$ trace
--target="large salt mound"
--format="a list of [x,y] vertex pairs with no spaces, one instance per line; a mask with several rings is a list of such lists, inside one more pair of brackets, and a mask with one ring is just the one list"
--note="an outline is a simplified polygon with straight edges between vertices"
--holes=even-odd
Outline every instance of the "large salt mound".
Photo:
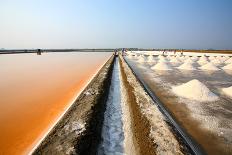
[[160,62],[158,63],[152,67],[151,68],[151,69],[156,70],[172,70],[172,66],[171,68],[166,62]]
[[212,70],[216,71],[217,70],[221,70],[213,64],[212,63],[208,63],[206,64],[201,67],[198,67],[202,70]]
[[232,63],[227,65],[223,67],[222,68],[222,69],[227,70],[232,70]]
[[176,86],[172,87],[172,90],[176,95],[193,100],[204,102],[207,101],[213,101],[218,100],[218,96],[216,95],[212,92],[202,83],[196,79],[195,79],[179,86]]
[[192,63],[185,62],[185,63],[178,67],[178,69],[185,70],[196,70],[196,69],[192,64]]
[[232,86],[231,86],[227,88],[222,88],[222,91],[227,95],[231,97],[232,97]]

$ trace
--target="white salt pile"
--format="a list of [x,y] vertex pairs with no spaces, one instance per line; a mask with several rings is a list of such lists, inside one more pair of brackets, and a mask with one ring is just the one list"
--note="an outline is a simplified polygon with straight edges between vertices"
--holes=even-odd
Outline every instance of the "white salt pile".
[[172,67],[170,66],[165,62],[158,62],[157,64],[152,67],[151,68],[151,69],[156,70],[172,70]]
[[231,97],[232,97],[232,86],[231,86],[227,88],[222,88],[222,91],[227,95]]
[[140,56],[138,60],[138,62],[142,63],[147,61],[145,59],[143,56]]
[[191,58],[194,62],[198,60],[198,57],[196,56],[192,56]]
[[179,56],[178,59],[182,61],[186,60],[185,59],[185,57],[183,56]]
[[232,70],[232,63],[227,65],[223,67],[222,68],[222,69],[227,70]]
[[159,55],[158,58],[163,58],[164,56],[163,55]]
[[169,61],[165,58],[167,57],[160,57],[159,60],[159,62],[167,62]]
[[176,86],[172,87],[172,90],[176,95],[193,100],[204,102],[209,101],[213,101],[218,100],[218,96],[216,95],[212,92],[202,83],[196,79],[195,79],[179,86]]
[[183,62],[193,64],[195,62],[190,58],[189,58]]
[[232,63],[232,58],[229,59],[224,62],[224,63],[228,64]]
[[172,63],[181,63],[181,62],[178,58],[174,57],[169,61]]
[[216,71],[217,70],[221,70],[213,64],[209,62],[209,63],[206,64],[201,67],[198,67],[202,70],[212,70]]
[[[221,56],[220,59],[223,59],[225,61],[229,59],[231,57],[224,55],[226,56]],[[219,56],[218,55],[218,57],[219,57]]]
[[154,62],[154,59],[152,55],[150,55],[149,57],[148,55],[147,62]]
[[178,69],[185,70],[196,70],[196,68],[191,64],[193,63],[186,62],[185,63],[178,67]]
[[220,65],[221,63],[220,59],[216,58],[212,59],[211,58],[211,62],[216,65]]
[[209,56],[208,60],[209,59],[210,60],[214,60],[215,58],[215,56]]
[[129,59],[132,59],[133,57],[134,56],[130,53],[127,55]]
[[208,62],[208,61],[206,57],[201,57],[198,61],[198,63],[202,65],[203,64],[209,63]]
[[135,59],[139,58],[138,57],[138,55],[136,54],[132,57]]

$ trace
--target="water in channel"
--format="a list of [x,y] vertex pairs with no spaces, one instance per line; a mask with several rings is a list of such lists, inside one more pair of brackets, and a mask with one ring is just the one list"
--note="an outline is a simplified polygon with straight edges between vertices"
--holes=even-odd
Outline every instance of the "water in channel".
[[104,120],[102,132],[102,141],[99,147],[98,154],[100,155],[107,154],[124,154],[124,150],[123,145],[124,138],[122,116],[121,101],[120,82],[121,82],[119,78],[119,65],[118,58],[116,58],[113,70],[110,89],[106,107],[105,115],[104,116]]

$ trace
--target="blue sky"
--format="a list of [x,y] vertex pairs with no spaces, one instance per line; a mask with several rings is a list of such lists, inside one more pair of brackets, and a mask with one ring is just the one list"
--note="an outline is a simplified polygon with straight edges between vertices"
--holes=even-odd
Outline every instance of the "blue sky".
[[0,48],[112,48],[127,47],[150,48],[173,48],[206,49],[210,48],[219,49],[232,49],[232,0],[91,0],[13,0],[0,0]]

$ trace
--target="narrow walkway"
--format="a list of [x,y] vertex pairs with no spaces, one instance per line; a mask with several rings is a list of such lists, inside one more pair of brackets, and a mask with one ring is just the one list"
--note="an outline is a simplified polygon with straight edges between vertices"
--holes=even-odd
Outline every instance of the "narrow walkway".
[[121,82],[119,78],[119,65],[118,58],[116,58],[113,70],[109,95],[108,97],[106,111],[105,111],[103,127],[102,132],[102,138],[103,140],[99,147],[98,154],[100,155],[107,154],[122,154],[124,153],[123,142],[124,138],[123,127],[122,118],[121,99],[120,82]]

